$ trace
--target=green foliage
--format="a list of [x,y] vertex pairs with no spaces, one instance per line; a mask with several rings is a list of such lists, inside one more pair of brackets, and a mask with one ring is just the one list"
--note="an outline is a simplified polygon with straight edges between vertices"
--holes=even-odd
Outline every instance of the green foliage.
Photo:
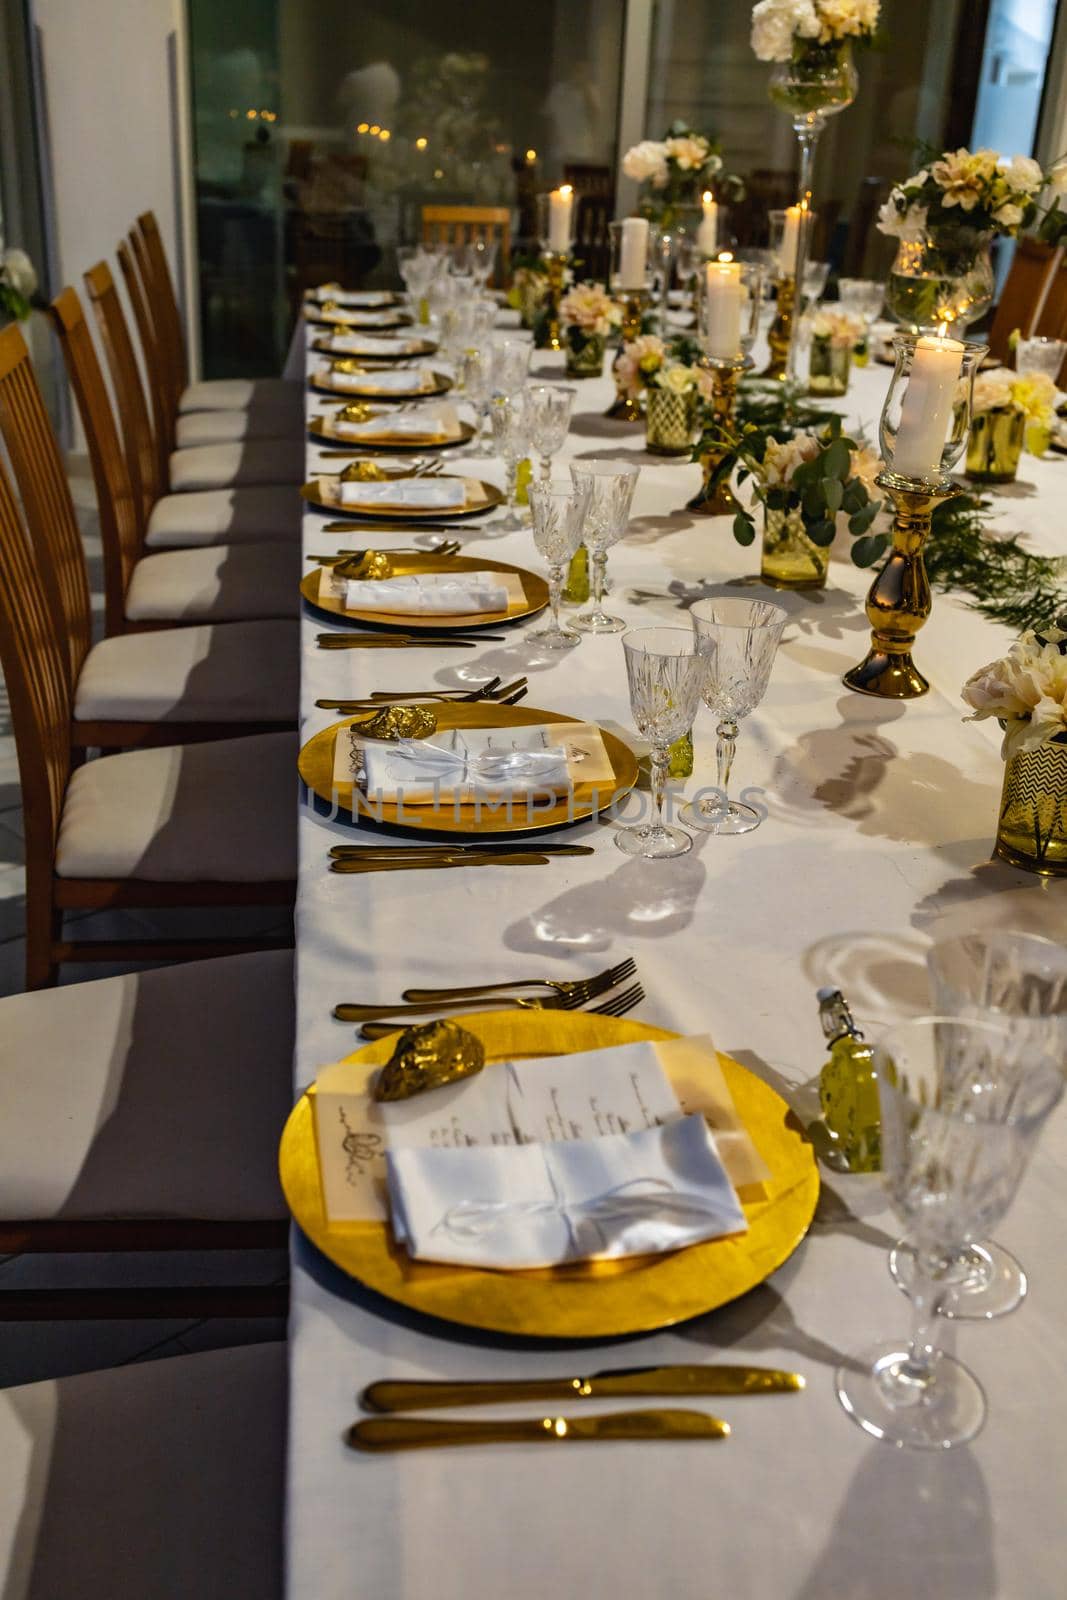
[[1019,631],[1040,627],[1067,610],[1067,582],[1060,561],[1028,551],[1017,536],[993,534],[985,527],[991,514],[991,502],[970,494],[943,503],[934,511],[932,531],[924,552],[929,581],[942,590],[959,590],[968,595],[967,604],[985,616]]

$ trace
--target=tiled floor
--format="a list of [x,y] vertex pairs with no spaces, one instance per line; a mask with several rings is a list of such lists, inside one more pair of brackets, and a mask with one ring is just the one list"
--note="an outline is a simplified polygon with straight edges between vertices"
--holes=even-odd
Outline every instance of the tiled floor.
[[[0,1320],[0,1387],[97,1368],[131,1363],[185,1352],[286,1337],[284,1318],[23,1322]],[[41,1257],[0,1258],[0,1289],[79,1285],[135,1287],[158,1281],[206,1286],[237,1283],[274,1284],[284,1280],[288,1263],[284,1252],[262,1251],[233,1256],[222,1252],[183,1258]],[[20,992],[24,986],[23,898],[23,832],[18,770],[6,694],[0,677],[0,996]],[[70,482],[83,527],[97,613],[102,608],[100,547],[91,482],[83,470],[76,470]],[[87,918],[86,936],[118,937],[124,924],[115,916]],[[190,931],[188,913],[173,919],[151,919],[161,932]],[[97,964],[91,969],[71,969],[64,973],[64,981],[106,976],[111,968]],[[138,913],[135,920],[143,931],[149,914]],[[212,920],[213,932],[218,930],[217,913]]]

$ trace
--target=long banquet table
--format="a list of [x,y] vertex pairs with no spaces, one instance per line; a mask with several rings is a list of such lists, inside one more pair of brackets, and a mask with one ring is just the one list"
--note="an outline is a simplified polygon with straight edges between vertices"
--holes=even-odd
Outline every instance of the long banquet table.
[[[910,1308],[888,1276],[886,1253],[898,1230],[876,1179],[822,1174],[822,1195],[810,1234],[780,1271],[739,1301],[665,1332],[589,1347],[525,1345],[415,1316],[350,1282],[294,1230],[287,1542],[289,1600],[516,1600],[731,1596],[735,1600],[896,1600],[897,1595],[1034,1600],[1062,1594],[1067,1276],[1063,1270],[1067,1113],[1060,1107],[998,1238],[1023,1258],[1032,1286],[1021,1310],[994,1323],[942,1326],[987,1389],[989,1419],[974,1444],[939,1455],[897,1451],[866,1436],[837,1405],[832,1374],[840,1359],[907,1331]],[[836,981],[870,1029],[927,1008],[922,954],[932,937],[1009,925],[1062,939],[1067,929],[1067,882],[1049,883],[990,859],[1002,772],[996,726],[965,724],[958,690],[966,675],[1006,647],[1010,635],[939,592],[915,655],[934,686],[925,699],[903,705],[845,691],[840,675],[866,652],[865,576],[836,551],[826,592],[776,596],[791,614],[765,701],[742,728],[732,787],[759,786],[769,814],[758,832],[739,838],[698,837],[691,853],[671,861],[630,860],[613,847],[611,823],[584,822],[567,836],[596,846],[594,855],[531,869],[345,877],[327,873],[327,847],[352,833],[301,803],[296,1092],[358,1042],[330,1013],[337,999],[395,999],[407,985],[592,973],[629,953],[648,995],[633,1016],[684,1033],[711,1032],[717,1044],[810,1113],[812,1080],[824,1057],[813,990]],[[342,1442],[361,1388],[374,1378],[572,1375],[604,1367],[723,1358],[781,1365],[806,1375],[804,1395],[706,1403],[734,1427],[725,1445],[508,1446],[361,1457]],[[611,606],[631,624],[687,624],[685,605],[725,584],[754,596],[758,549],[737,546],[727,519],[696,518],[683,509],[699,482],[698,467],[644,454],[642,431],[602,419],[613,389],[608,379],[580,382],[570,436],[558,462],[605,454],[642,463],[629,537],[611,553]],[[529,674],[528,705],[595,720],[634,743],[619,636],[591,637],[547,666],[516,627],[504,642],[467,651],[323,652],[314,645],[324,620],[305,612],[302,637],[302,738],[331,722],[314,700],[388,687],[454,686],[475,676]],[[1067,461],[1025,459],[997,525],[1027,530],[1037,548],[1067,555]],[[496,536],[489,526],[456,525],[464,550],[541,569],[528,532]],[[889,369],[856,372],[846,406],[852,420],[876,425]],[[714,782],[714,728],[708,711],[697,718],[695,786]],[[345,543],[306,516],[305,550],[332,550]],[[562,380],[561,358],[536,353],[533,374]],[[501,484],[498,460],[462,467]],[[382,548],[411,539],[408,531],[374,539]],[[309,476],[323,458],[309,446]]]

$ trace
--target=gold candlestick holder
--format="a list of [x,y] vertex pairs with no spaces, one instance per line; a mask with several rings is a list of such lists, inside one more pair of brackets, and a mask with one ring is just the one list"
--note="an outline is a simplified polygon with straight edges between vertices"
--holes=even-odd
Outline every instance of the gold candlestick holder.
[[[753,368],[754,362],[750,356],[742,355],[736,358],[703,357],[701,364],[713,374],[713,389],[711,407],[714,419],[720,428],[727,429],[732,425],[736,403],[737,387],[742,373]],[[686,509],[701,515],[717,515],[734,514],[738,503],[728,483],[722,482],[713,487],[712,480],[726,452],[710,450],[702,453],[699,459],[703,472],[702,484],[696,495],[687,503]]]
[[569,258],[568,252],[546,251],[543,258],[545,263],[547,280],[547,348],[557,351],[564,349],[561,333],[560,312],[560,303],[563,295],[565,271]]
[[[621,290],[618,294],[622,310],[620,350],[616,357],[617,364],[622,347],[640,337],[645,308],[651,301],[651,294],[646,288]],[[604,415],[615,420],[633,422],[642,420],[642,413],[639,399],[623,393],[616,378],[616,397]]]
[[857,692],[882,698],[909,699],[925,695],[930,684],[912,662],[913,641],[932,611],[932,595],[925,567],[923,548],[930,532],[932,515],[937,506],[963,492],[948,479],[936,483],[903,477],[893,472],[882,472],[875,481],[891,498],[895,509],[891,551],[869,590],[864,609],[872,628],[872,643],[866,658],[843,677],[844,685]]
[[780,273],[776,282],[777,295],[775,316],[768,331],[768,344],[772,358],[760,376],[785,382],[789,375],[790,352],[793,344],[797,294],[796,277]]

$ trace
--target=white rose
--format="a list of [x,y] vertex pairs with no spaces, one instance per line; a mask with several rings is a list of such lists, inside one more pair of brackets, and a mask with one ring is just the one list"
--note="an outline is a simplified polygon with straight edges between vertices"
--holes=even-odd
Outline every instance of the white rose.
[[665,152],[667,157],[672,160],[683,170],[698,170],[703,166],[708,154],[708,145],[706,140],[698,136],[669,137],[665,142]]
[[1015,203],[1006,202],[996,209],[994,213],[994,219],[1007,229],[1018,227],[1023,219],[1023,209]]
[[752,48],[759,59],[766,61],[784,62],[791,58],[794,37],[816,38],[820,31],[820,23],[812,0],[760,0],[753,8],[751,39]]
[[1042,168],[1037,161],[1029,157],[1017,155],[1010,162],[1002,163],[1002,172],[1013,190],[1027,194],[1037,194],[1043,186],[1045,179]]
[[626,152],[622,165],[623,172],[626,176],[639,182],[651,182],[654,186],[661,187],[665,185],[667,180],[667,159],[666,146],[661,142],[646,140],[636,145]]
[[912,204],[901,214],[892,196],[883,205],[880,210],[877,224],[879,231],[890,236],[911,240],[918,239],[926,229],[927,211],[925,207]]
[[22,249],[13,248],[5,251],[0,262],[0,276],[17,292],[28,300],[37,289],[39,280],[29,257]]

